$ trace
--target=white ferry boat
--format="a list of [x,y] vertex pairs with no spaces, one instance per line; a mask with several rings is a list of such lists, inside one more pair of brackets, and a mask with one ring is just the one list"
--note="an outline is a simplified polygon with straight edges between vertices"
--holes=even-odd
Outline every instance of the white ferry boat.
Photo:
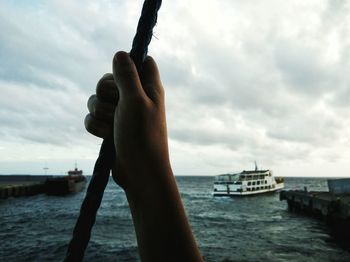
[[241,196],[258,194],[275,191],[279,190],[284,188],[284,179],[281,177],[274,177],[271,170],[258,170],[257,165],[254,171],[242,171],[241,173],[231,174],[225,174],[216,176],[214,183],[213,196]]

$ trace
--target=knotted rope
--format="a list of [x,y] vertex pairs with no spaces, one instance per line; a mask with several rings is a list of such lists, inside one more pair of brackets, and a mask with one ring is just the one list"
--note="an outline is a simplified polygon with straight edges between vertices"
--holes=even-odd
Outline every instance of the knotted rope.
[[[113,139],[104,139],[104,140],[101,146],[99,156],[96,161],[91,179],[84,199],[81,206],[79,215],[74,229],[72,238],[68,246],[66,256],[64,261],[69,262],[75,262],[82,261],[84,253],[90,239],[91,234],[91,230],[95,222],[97,212],[102,200],[104,191],[108,182],[110,173],[115,157],[115,149]],[[161,5],[162,0],[145,0],[137,27],[137,31],[133,41],[132,48],[130,52],[131,57],[135,63],[140,77],[142,73],[142,65],[147,55],[149,45],[153,35],[153,28],[157,21],[157,13]]]

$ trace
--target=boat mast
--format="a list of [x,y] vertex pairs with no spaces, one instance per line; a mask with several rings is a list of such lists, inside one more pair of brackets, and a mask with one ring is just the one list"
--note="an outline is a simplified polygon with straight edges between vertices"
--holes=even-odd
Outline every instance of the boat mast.
[[43,168],[45,176],[46,174],[47,176],[47,172],[49,168],[48,169],[47,164],[45,161],[45,166]]

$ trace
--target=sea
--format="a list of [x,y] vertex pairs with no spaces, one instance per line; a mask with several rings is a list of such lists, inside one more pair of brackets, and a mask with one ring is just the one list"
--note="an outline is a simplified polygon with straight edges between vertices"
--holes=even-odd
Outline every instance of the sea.
[[[279,201],[279,193],[273,193],[247,197],[215,197],[211,195],[213,184],[213,177],[186,176],[176,176],[177,182],[186,211],[196,239],[205,261],[293,261],[297,262],[308,261],[320,262],[325,261],[350,261],[350,250],[347,244],[335,238],[330,230],[323,221],[289,212],[285,201]],[[0,200],[0,261],[63,261],[66,251],[85,191],[64,197],[41,195],[19,198],[11,198],[4,200]],[[140,261],[131,216],[125,194],[111,179],[108,183],[92,234],[91,239],[85,254],[84,261]],[[322,178],[285,178],[285,189],[302,189],[306,186],[310,190],[322,191],[327,190],[327,180]]]

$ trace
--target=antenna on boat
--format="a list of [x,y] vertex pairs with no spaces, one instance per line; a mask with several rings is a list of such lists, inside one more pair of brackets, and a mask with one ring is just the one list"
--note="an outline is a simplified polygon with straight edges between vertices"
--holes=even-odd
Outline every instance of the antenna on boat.
[[258,171],[258,168],[257,163],[258,162],[254,161],[255,165],[255,171]]
[[49,168],[48,169],[47,164],[45,161],[45,166],[43,168],[45,176],[46,174],[47,176],[47,172]]

